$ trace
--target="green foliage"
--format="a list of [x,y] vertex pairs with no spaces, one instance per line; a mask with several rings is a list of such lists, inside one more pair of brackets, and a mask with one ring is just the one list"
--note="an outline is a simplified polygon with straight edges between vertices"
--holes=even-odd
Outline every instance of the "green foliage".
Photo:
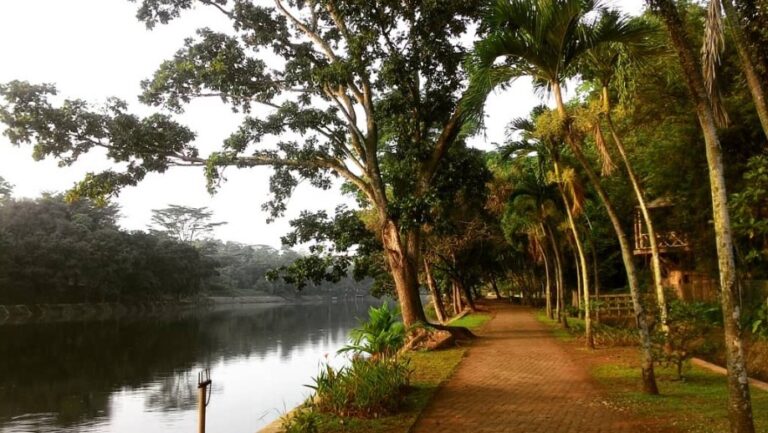
[[749,327],[754,335],[760,338],[764,339],[768,339],[768,301],[764,302],[751,314]]
[[768,262],[768,154],[764,152],[750,158],[747,163],[746,170],[743,175],[743,189],[736,193],[731,194],[729,201],[732,216],[734,233],[740,245],[740,256],[749,269],[761,276],[766,276],[763,270]]
[[405,328],[400,318],[399,309],[390,307],[385,301],[380,308],[370,307],[368,321],[363,321],[359,326],[351,331],[351,344],[346,346],[339,351],[340,353],[351,352],[358,354],[365,353],[376,359],[394,357],[405,342]]
[[317,433],[320,417],[318,413],[314,412],[311,408],[300,407],[294,411],[287,414],[281,418],[281,431],[284,433]]
[[695,355],[705,353],[712,349],[706,337],[713,328],[719,324],[721,311],[718,306],[701,302],[688,302],[677,300],[673,300],[667,304],[669,308],[668,321],[670,330],[667,335],[657,331],[654,347],[655,358],[659,363],[675,365],[678,374],[678,378],[682,380],[683,364]]
[[214,264],[192,246],[140,232],[126,232],[117,227],[117,207],[112,205],[100,207],[85,199],[69,203],[59,196],[45,196],[36,200],[10,200],[0,206],[0,303],[37,303],[130,301],[192,296],[203,288],[207,279],[214,274]]
[[13,186],[0,175],[0,204],[10,199],[12,195],[13,190]]
[[369,359],[358,357],[353,357],[350,365],[336,370],[327,365],[322,369],[310,387],[315,391],[313,403],[315,409],[320,412],[330,413],[344,417],[349,416],[371,418],[375,418],[394,413],[402,406],[406,389],[410,382],[411,371],[408,362],[394,358]]

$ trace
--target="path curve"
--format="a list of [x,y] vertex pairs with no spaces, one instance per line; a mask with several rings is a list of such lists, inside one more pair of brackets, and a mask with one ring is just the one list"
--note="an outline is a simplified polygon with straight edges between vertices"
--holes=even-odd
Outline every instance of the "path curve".
[[440,388],[411,431],[415,433],[593,433],[630,433],[651,431],[644,422],[633,418],[630,414],[609,406],[590,377],[587,366],[578,362],[565,346],[554,339],[550,330],[537,321],[532,310],[508,304],[496,303],[490,306],[496,316],[479,332],[480,336],[449,381]]

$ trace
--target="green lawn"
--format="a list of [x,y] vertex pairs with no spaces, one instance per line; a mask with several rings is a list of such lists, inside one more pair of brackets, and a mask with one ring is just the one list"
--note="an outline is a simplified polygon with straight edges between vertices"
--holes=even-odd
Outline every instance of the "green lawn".
[[[684,381],[675,380],[676,374],[672,368],[656,368],[657,380],[661,396],[650,396],[641,392],[641,380],[638,368],[618,363],[598,365],[591,373],[605,389],[614,404],[650,418],[667,420],[682,432],[691,433],[719,433],[729,431],[727,409],[727,392],[725,376],[693,366],[686,367]],[[753,410],[757,432],[768,432],[768,393],[752,388]],[[561,341],[571,341],[575,339],[574,334],[561,328],[558,323],[547,318],[544,312],[538,312],[537,319],[550,326],[554,335]],[[581,321],[572,318],[568,321],[578,327]]]
[[[659,419],[666,419],[682,431],[692,433],[719,433],[729,431],[727,416],[727,397],[726,380],[724,376],[694,366],[687,370],[685,382],[674,380],[675,375],[673,369],[661,368],[656,369],[658,383],[661,396],[650,396],[638,391],[640,382],[638,369],[623,365],[608,364],[595,368],[592,373],[605,387],[616,402],[624,407],[630,408],[640,414]],[[753,412],[755,416],[756,432],[768,432],[768,393],[752,388]]]
[[475,314],[470,314],[463,317],[454,321],[448,323],[449,326],[465,327],[471,329],[476,329],[481,327],[491,319],[492,315],[488,313],[473,313]]

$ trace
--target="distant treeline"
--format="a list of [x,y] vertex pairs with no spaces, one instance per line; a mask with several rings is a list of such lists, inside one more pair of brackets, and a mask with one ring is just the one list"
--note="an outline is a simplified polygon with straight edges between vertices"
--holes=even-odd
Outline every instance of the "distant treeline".
[[[66,303],[77,302],[129,302],[188,298],[201,293],[229,294],[244,291],[293,296],[297,289],[281,282],[268,282],[265,276],[269,269],[290,263],[300,255],[290,250],[280,251],[267,246],[253,246],[215,241],[182,242],[160,232],[126,231],[117,225],[119,209],[113,205],[99,207],[88,201],[66,202],[62,195],[46,195],[36,200],[7,198],[0,201],[0,304]],[[307,287],[306,292],[355,290],[352,281],[345,281],[335,287]]]

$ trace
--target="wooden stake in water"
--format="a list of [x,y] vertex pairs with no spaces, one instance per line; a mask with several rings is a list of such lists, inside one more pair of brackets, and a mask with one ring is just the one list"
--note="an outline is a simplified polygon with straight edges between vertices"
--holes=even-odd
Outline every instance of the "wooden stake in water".
[[206,427],[206,408],[210,401],[211,393],[211,386],[212,382],[210,378],[210,369],[206,368],[206,369],[198,373],[198,433],[205,433]]

